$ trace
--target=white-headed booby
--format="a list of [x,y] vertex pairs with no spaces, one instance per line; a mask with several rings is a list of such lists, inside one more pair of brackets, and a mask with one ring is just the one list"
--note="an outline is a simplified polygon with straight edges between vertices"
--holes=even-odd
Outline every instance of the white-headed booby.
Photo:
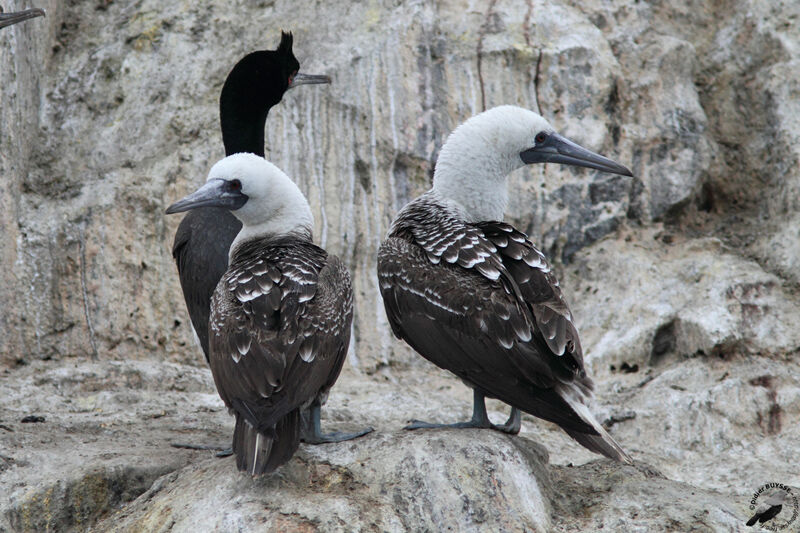
[[[312,243],[313,216],[307,200],[293,181],[273,164],[254,154],[241,153],[227,157],[213,166],[204,187],[167,208],[169,214],[209,206],[230,210],[243,225],[230,247],[229,264],[213,295],[208,326],[211,370],[220,396],[236,418],[233,447],[239,469],[254,475],[270,472],[291,458],[300,441],[301,411],[310,407],[318,410],[339,375],[348,349],[353,312],[353,296],[349,274],[339,259]],[[369,432],[370,428],[359,433],[339,436],[331,441],[357,437]]]
[[[489,427],[511,433],[520,431],[519,409],[555,423],[586,448],[614,459],[629,462],[630,458],[596,420],[588,408],[594,386],[584,369],[580,341],[568,306],[543,254],[519,231],[502,221],[508,200],[506,175],[525,164],[553,162],[586,167],[631,176],[629,169],[581,147],[556,133],[551,125],[536,113],[514,106],[499,106],[474,116],[453,131],[442,148],[436,164],[432,189],[402,208],[379,250],[378,269],[380,289],[392,331],[429,361],[456,374],[474,389],[473,420],[447,426],[414,421],[407,429],[430,427]],[[483,397],[495,397],[513,406],[507,424],[497,427],[488,421]]]
[[0,28],[7,27],[32,18],[43,16],[45,16],[45,12],[43,9],[35,8],[14,12],[4,13],[2,7],[0,7]]
[[[291,33],[282,32],[280,44],[276,50],[257,51],[247,55],[236,64],[228,75],[222,89],[220,99],[220,117],[225,156],[245,152],[264,157],[265,123],[269,110],[280,101],[288,89],[304,84],[330,83],[330,78],[323,75],[312,75],[299,72],[299,64],[292,51],[293,38]],[[212,294],[227,267],[229,248],[241,228],[241,223],[226,209],[207,207],[190,211],[181,222],[174,238],[173,252],[192,325],[208,362],[209,354],[207,328]]]

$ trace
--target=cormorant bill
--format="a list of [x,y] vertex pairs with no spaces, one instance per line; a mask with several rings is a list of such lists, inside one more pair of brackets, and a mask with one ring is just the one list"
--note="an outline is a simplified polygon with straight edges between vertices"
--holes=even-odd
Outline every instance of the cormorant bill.
[[[514,106],[499,106],[475,116],[455,129],[442,148],[436,164],[432,189],[406,205],[395,219],[378,253],[379,286],[392,331],[428,360],[455,374],[475,390],[472,420],[449,425],[413,421],[407,429],[435,427],[469,427],[492,428],[514,434],[520,431],[520,410],[557,424],[587,449],[619,461],[632,461],[589,411],[593,385],[584,368],[580,341],[568,306],[543,254],[518,230],[502,221],[508,200],[506,175],[525,164],[549,162],[582,166],[631,177],[629,169],[581,147],[556,133],[551,125],[536,113]],[[486,396],[500,399],[513,407],[508,423],[498,427],[488,422],[484,402]]]
[[[233,446],[238,468],[253,475],[271,472],[289,460],[299,446],[302,410],[321,406],[340,373],[349,345],[353,312],[353,294],[348,272],[340,260],[312,243],[313,216],[307,200],[293,181],[273,164],[254,154],[242,153],[227,157],[214,165],[204,186],[168,208],[167,214],[210,206],[231,211],[244,225],[231,245],[229,265],[213,295],[208,328],[210,365],[218,393],[236,418]],[[369,428],[357,433],[339,436],[339,440],[358,437],[373,430]]]
[[0,28],[10,26],[29,19],[46,15],[45,10],[37,8],[29,9],[17,12],[4,13],[1,6],[0,8]]
[[[292,51],[293,38],[291,33],[282,32],[280,44],[276,50],[257,51],[247,55],[236,64],[228,75],[222,89],[220,99],[220,118],[223,142],[226,156],[244,152],[251,153],[264,157],[265,123],[269,110],[280,101],[287,90],[300,85],[330,83],[329,76],[299,73],[299,64]],[[185,300],[192,324],[207,361],[209,353],[207,328],[211,298],[219,280],[227,268],[230,245],[241,228],[241,224],[228,210],[212,207],[191,210],[182,220],[175,235],[173,251]]]

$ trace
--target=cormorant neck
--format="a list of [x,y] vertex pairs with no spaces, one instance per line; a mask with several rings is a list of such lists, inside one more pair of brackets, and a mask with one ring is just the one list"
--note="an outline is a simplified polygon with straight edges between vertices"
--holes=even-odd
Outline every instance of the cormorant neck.
[[271,106],[261,110],[255,110],[231,91],[224,90],[220,100],[220,117],[223,141],[226,156],[238,153],[252,153],[261,157],[265,157],[265,123]]

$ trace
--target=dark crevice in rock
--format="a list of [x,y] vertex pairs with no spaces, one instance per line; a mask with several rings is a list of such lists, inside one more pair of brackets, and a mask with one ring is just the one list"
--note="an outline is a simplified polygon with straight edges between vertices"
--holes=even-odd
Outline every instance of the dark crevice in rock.
[[651,353],[649,363],[652,367],[662,363],[668,355],[674,353],[677,345],[676,330],[676,319],[662,325],[656,331],[653,337],[651,348]]
[[755,387],[764,387],[767,391],[767,397],[770,403],[769,407],[764,414],[760,409],[757,413],[757,420],[759,425],[767,435],[775,435],[781,432],[782,426],[782,409],[777,400],[777,391],[775,385],[775,378],[769,374],[750,379],[749,384]]
[[172,471],[170,467],[159,466],[155,467],[125,467],[104,469],[86,473],[83,477],[66,481],[60,480],[49,487],[29,495],[6,510],[6,518],[15,531],[56,531],[84,530],[123,504],[131,501],[148,490],[156,479]]

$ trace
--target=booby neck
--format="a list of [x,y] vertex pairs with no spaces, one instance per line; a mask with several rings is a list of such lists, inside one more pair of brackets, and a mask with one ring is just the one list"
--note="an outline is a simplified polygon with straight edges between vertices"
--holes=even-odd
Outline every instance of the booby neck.
[[270,219],[262,223],[244,225],[231,244],[229,255],[229,263],[231,263],[241,248],[253,242],[286,237],[306,242],[313,243],[313,216],[306,202],[307,211],[298,216],[303,208],[299,203],[293,207],[288,206],[277,213]]
[[[213,167],[209,179],[216,175],[224,176],[227,180],[240,179],[242,183],[242,192],[250,198],[241,208],[230,212],[242,222],[242,228],[230,246],[229,261],[233,258],[237,247],[241,244],[249,241],[276,237],[291,236],[304,240],[311,241],[314,223],[313,216],[309,203],[295,182],[276,166],[262,158],[254,158],[252,154],[237,154],[224,160]],[[223,165],[220,170],[216,166],[232,159],[236,165]]]
[[[431,192],[433,197],[452,206],[465,221],[502,220],[508,203],[507,174],[525,165],[518,154],[526,143],[532,142],[535,132],[530,123],[534,118],[524,115],[536,115],[527,110],[511,106],[501,106],[475,116],[460,125],[450,134],[440,152],[436,164]],[[528,120],[519,120],[521,115]]]

